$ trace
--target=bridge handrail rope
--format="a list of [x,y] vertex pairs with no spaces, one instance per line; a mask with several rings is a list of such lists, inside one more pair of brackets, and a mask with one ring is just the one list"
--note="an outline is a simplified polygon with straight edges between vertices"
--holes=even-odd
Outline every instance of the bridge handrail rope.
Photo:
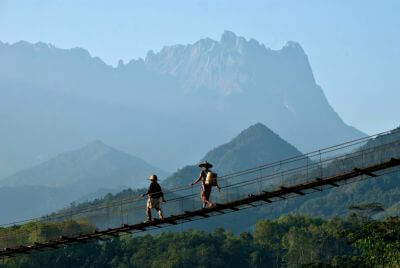
[[[400,172],[399,170],[394,170],[386,172],[385,172],[377,176],[380,177],[386,175],[388,175]],[[241,208],[240,210],[245,210],[250,209],[256,207],[262,206],[265,204],[261,203],[259,204],[254,204],[256,205]],[[236,212],[235,210],[230,210],[232,211],[226,211],[222,214],[223,213],[213,215],[213,216],[217,216],[229,214]],[[160,228],[160,227],[149,226],[147,230],[146,228],[146,231],[156,230]],[[119,235],[121,236],[130,235],[136,232],[125,232],[121,234]],[[286,197],[285,200],[290,200],[294,198],[298,197],[298,195],[291,195],[293,196]],[[194,218],[189,221],[192,222],[198,221],[204,219],[199,217],[200,218]],[[353,183],[354,182],[346,182],[342,184],[345,185]],[[334,186],[327,186],[327,188],[334,188]],[[137,231],[140,232],[142,231]],[[1,254],[1,250],[0,253]],[[1,255],[0,256],[1,259]]]
[[[361,144],[373,139],[386,135],[392,135],[400,132],[400,129],[394,129],[366,137],[357,139],[333,146],[318,150],[302,155],[295,156],[287,159],[270,163],[228,174],[219,177],[219,181],[229,179],[256,172],[263,169],[270,168],[284,164],[289,164],[298,161],[308,159],[313,156],[320,155],[340,150]],[[0,224],[0,227],[5,227],[32,221],[38,221],[42,220],[46,221],[51,220],[55,220],[69,216],[74,216],[106,208],[110,208],[118,206],[122,203],[125,204],[139,202],[146,200],[146,197],[136,197],[134,198],[128,198],[113,202],[110,204],[85,210],[72,212],[70,210],[64,213],[59,213],[53,216],[49,215],[3,224]],[[170,194],[190,189],[190,186],[179,186],[167,190],[164,192]],[[325,159],[320,163],[324,163],[344,157],[349,154],[334,157],[334,158]],[[387,146],[397,141],[380,145],[381,146]],[[367,148],[362,151],[369,151],[371,148]],[[273,177],[277,174],[274,173],[269,176]],[[279,175],[286,175],[280,171]],[[378,146],[373,148],[380,148]],[[296,169],[286,170],[289,171]],[[185,196],[179,197],[184,198]],[[298,168],[303,168],[304,166]],[[173,199],[168,201],[173,201]]]
[[[238,189],[244,186],[246,186],[258,183],[259,180],[266,181],[273,179],[275,179],[278,177],[283,175],[288,176],[295,175],[299,175],[299,171],[305,171],[307,170],[307,166],[303,166],[299,167],[284,171],[270,175],[265,176],[260,178],[261,177],[255,177],[249,180],[242,181],[234,184],[230,184],[229,187],[221,187],[221,189],[229,188],[232,189]],[[179,200],[192,198],[196,194],[192,195],[188,195],[168,200],[172,202],[175,200]],[[359,156],[364,154],[361,152],[354,156],[348,157],[347,156],[346,160],[352,159],[356,159],[358,155]],[[319,166],[319,164],[315,164],[311,167],[314,168]],[[335,160],[340,159],[344,156],[341,156],[334,159]],[[393,143],[397,143],[400,144],[400,140]],[[384,144],[387,145],[392,145],[392,143],[388,144]],[[138,206],[135,208],[139,208],[142,206]],[[331,161],[332,159],[328,160],[326,161]],[[378,151],[377,149],[375,152]],[[383,146],[378,146],[381,147]]]
[[354,146],[385,135],[390,135],[400,133],[400,127],[399,129],[395,129],[383,132],[365,137],[346,142],[336,145],[313,151],[308,153],[292,157],[282,160],[280,160],[255,167],[227,174],[219,177],[222,178],[234,176],[238,174],[246,173],[250,171],[257,170],[261,168],[277,166],[281,164],[285,164],[304,159],[308,157],[331,152],[336,151]]
[[[262,177],[255,177],[251,179],[231,184],[228,187],[224,186],[220,188],[223,189],[230,188],[233,186],[244,184],[245,185],[256,183],[258,183],[254,181],[262,179],[262,181],[270,180],[274,179],[279,176],[283,176],[292,175],[298,174],[299,172],[307,169],[307,166],[302,166],[290,169],[289,169],[272,174],[267,175]],[[353,159],[351,158],[356,158],[361,155],[366,151],[370,151],[370,148],[364,150],[355,152],[351,155],[346,155],[346,160]],[[112,207],[117,205],[110,204],[106,206],[98,207],[88,210],[80,211],[77,213],[84,213],[94,211],[98,209],[102,209]],[[169,199],[168,202],[172,202],[178,200],[187,199],[197,195],[192,193],[193,194],[178,197],[173,199]],[[331,159],[324,159],[321,163],[325,163],[329,162],[343,158],[343,156],[338,156]],[[381,145],[377,147],[374,147],[374,149],[391,146],[392,145],[400,142],[400,141],[396,141],[391,143]],[[312,169],[320,166],[320,162],[314,163],[308,165],[308,168]],[[137,200],[126,200],[129,201],[124,204],[137,202],[143,200],[141,198]],[[62,214],[61,217],[65,217]],[[374,150],[377,151],[379,150]]]

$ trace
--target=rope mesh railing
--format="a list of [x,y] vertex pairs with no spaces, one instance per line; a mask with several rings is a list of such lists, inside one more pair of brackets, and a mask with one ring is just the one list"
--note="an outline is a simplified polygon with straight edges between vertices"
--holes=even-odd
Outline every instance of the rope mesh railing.
[[[233,178],[246,174],[255,173],[263,170],[277,172],[273,170],[279,169],[277,171],[284,170],[286,166],[295,165],[300,166],[298,165],[305,161],[316,162],[327,162],[325,161],[321,161],[323,156],[328,160],[332,158],[332,155],[338,154],[344,150],[346,151],[358,148],[362,144],[381,136],[399,134],[400,129],[388,131],[358,139],[348,142],[311,152],[307,154],[295,156],[284,160],[274,162],[248,169],[224,175],[219,177],[219,182],[235,179]],[[59,213],[55,216],[46,217],[46,220],[55,219],[58,217],[74,216],[77,214],[88,212],[87,210],[69,212],[68,210],[63,213]],[[139,202],[145,200],[146,198],[136,196],[133,198],[129,198],[117,201],[116,204],[108,204],[107,206],[119,205],[120,202],[127,203]],[[39,217],[5,224],[0,224],[0,227],[2,227],[25,223],[30,221],[43,219],[43,217]],[[178,193],[190,189],[190,187],[186,185],[182,185],[168,190],[168,193]],[[100,209],[103,207],[98,207],[96,209]]]

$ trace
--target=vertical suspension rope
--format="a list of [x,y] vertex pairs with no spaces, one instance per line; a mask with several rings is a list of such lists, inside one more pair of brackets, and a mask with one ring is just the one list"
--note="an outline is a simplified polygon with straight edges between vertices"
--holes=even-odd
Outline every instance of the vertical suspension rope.
[[[364,151],[362,151],[362,161],[361,168],[364,168],[365,166]],[[366,176],[363,174],[361,178],[361,179],[365,179]]]
[[307,174],[306,177],[308,181],[309,175],[309,157],[307,157],[306,160],[307,171],[306,172]]
[[110,228],[110,211],[109,213],[110,209],[111,208],[106,208],[106,212],[107,222],[107,228]]
[[[181,210],[181,214],[185,213],[184,212],[183,205],[183,201],[182,199],[180,203],[182,204],[180,204]],[[181,234],[183,231],[183,223],[181,220],[180,224],[181,228]]]
[[195,198],[194,194],[193,185],[191,185],[191,189],[192,203],[192,210],[195,210]]
[[323,174],[322,161],[321,150],[319,150],[319,161],[320,173],[320,177],[323,178]]
[[123,210],[122,208],[123,204],[122,199],[121,198],[120,206],[120,210],[121,220],[121,225],[120,223],[121,227],[124,223]]

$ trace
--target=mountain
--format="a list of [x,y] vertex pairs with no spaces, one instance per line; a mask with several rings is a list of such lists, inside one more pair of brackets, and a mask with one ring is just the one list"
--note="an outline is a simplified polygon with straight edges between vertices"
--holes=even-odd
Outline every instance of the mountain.
[[80,149],[60,154],[54,158],[31,168],[19,172],[0,181],[1,186],[37,185],[49,187],[72,187],[78,191],[83,191],[90,193],[102,188],[114,188],[123,186],[127,187],[136,188],[142,187],[148,184],[146,178],[152,174],[158,174],[161,179],[166,177],[167,173],[149,164],[141,159],[115,149],[103,143],[102,141],[97,140]]
[[168,46],[157,52],[150,51],[144,59],[138,59],[112,67],[82,48],[60,49],[52,45],[41,43],[32,44],[24,41],[13,44],[0,43],[0,129],[6,129],[6,138],[0,141],[0,178],[49,159],[59,152],[81,146],[90,140],[99,139],[143,158],[166,170],[174,170],[178,167],[194,161],[208,149],[223,143],[238,132],[250,125],[260,121],[303,152],[361,137],[363,133],[345,124],[329,104],[322,90],[315,81],[307,56],[299,43],[289,42],[279,50],[271,50],[253,39],[247,40],[226,30],[218,41],[206,38],[192,44]]
[[241,126],[248,125],[249,119],[264,123],[283,138],[303,151],[315,150],[319,147],[340,143],[345,140],[357,138],[364,135],[359,131],[345,124],[329,104],[322,90],[315,80],[307,56],[301,46],[295,42],[288,42],[281,50],[271,50],[253,39],[248,40],[237,36],[232,32],[226,30],[222,35],[220,41],[205,39],[185,46],[179,45],[164,48],[158,53],[149,52],[145,61],[148,68],[158,73],[167,74],[176,78],[184,91],[203,96],[207,101],[207,109],[203,111],[202,116],[208,118],[215,116],[220,109],[230,114],[229,121],[224,121],[228,126],[230,120]]
[[128,188],[136,189],[148,185],[147,176],[156,173],[161,179],[166,177],[167,173],[149,164],[141,159],[115,149],[98,140],[79,149],[61,154],[49,160],[35,166],[16,173],[0,181],[0,200],[2,204],[9,204],[0,207],[0,223],[23,220],[28,218],[41,216],[69,205],[71,202],[91,200],[102,197],[109,193],[113,193]]
[[[286,159],[292,157],[302,155],[302,153],[293,146],[281,138],[263,124],[257,123],[244,130],[237,136],[229,142],[219,146],[207,153],[203,159],[215,165],[213,169],[221,175],[251,168],[264,164]],[[172,188],[181,185],[186,185],[195,180],[200,172],[200,168],[196,165],[187,166],[179,170],[162,182],[165,187]]]

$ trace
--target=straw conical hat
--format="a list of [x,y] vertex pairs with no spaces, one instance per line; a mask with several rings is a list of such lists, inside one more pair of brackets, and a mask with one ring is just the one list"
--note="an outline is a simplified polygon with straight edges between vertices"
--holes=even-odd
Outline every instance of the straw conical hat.
[[209,168],[213,167],[214,166],[210,163],[206,161],[204,161],[200,163],[199,166],[200,167],[204,167],[202,166]]
[[154,174],[150,176],[149,176],[148,180],[153,181],[154,181],[158,180],[157,176]]

